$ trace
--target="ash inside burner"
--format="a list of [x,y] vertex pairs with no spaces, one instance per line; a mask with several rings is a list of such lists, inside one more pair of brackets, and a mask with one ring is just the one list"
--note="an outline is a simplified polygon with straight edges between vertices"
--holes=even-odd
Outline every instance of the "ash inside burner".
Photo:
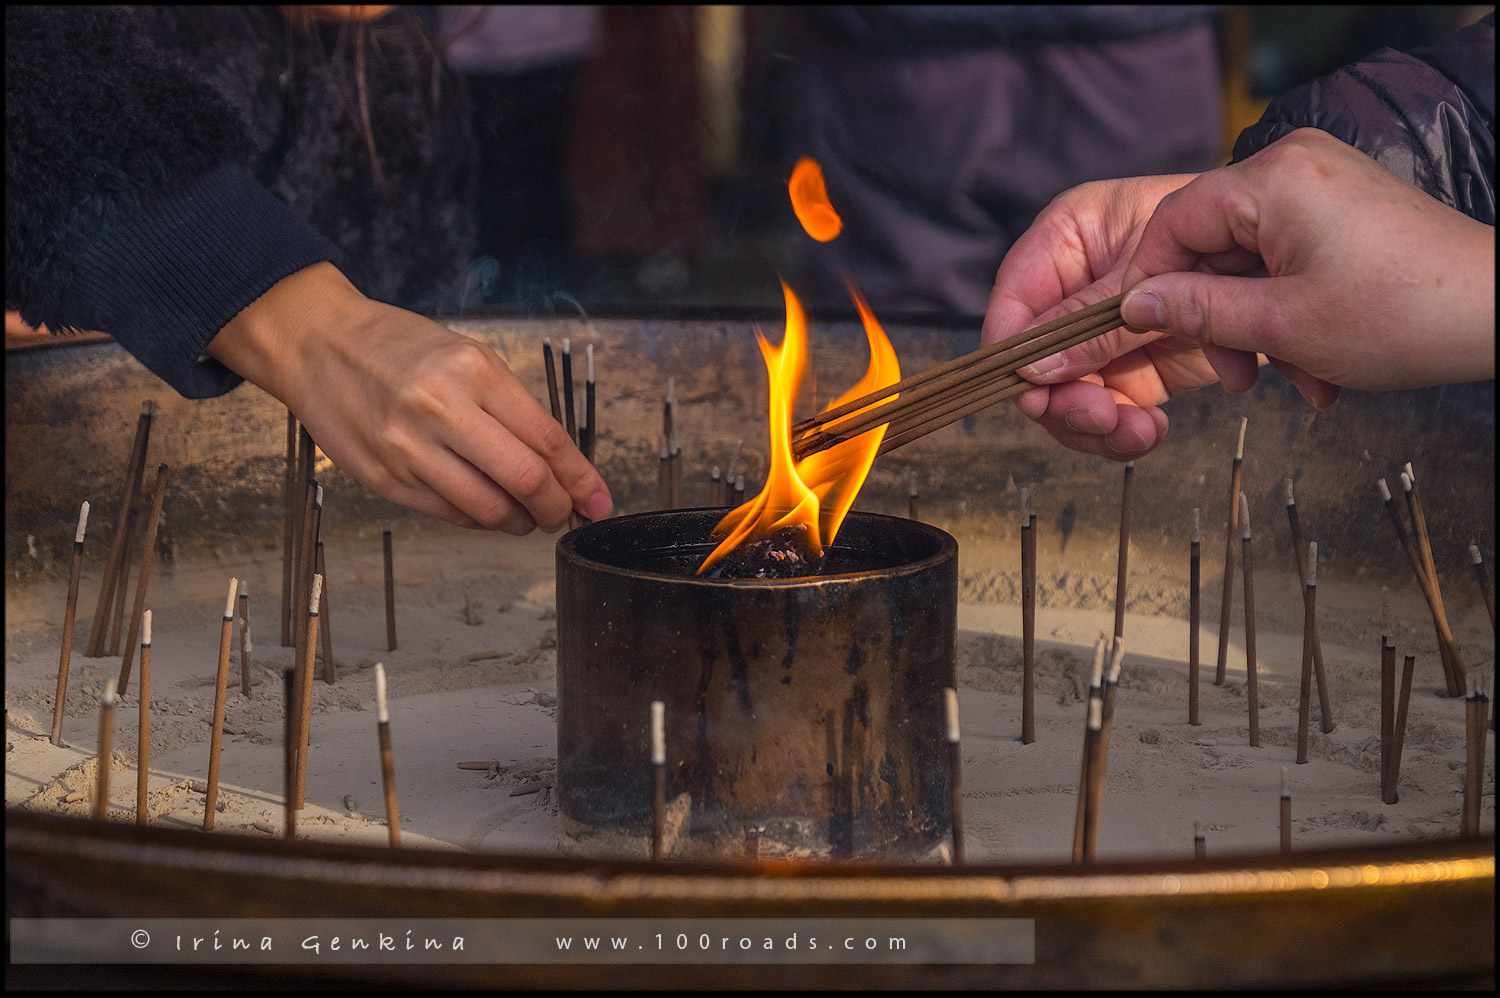
[[782,528],[760,539],[741,543],[704,575],[710,578],[738,578],[787,579],[820,575],[827,559],[813,551],[808,541],[806,525],[798,524]]

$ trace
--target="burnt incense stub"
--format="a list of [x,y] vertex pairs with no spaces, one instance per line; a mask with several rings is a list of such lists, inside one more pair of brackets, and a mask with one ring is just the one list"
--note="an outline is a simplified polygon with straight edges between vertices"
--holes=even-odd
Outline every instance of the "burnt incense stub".
[[957,542],[938,528],[901,518],[851,512],[813,575],[793,578],[708,578],[694,573],[719,540],[711,534],[722,508],[655,512],[599,521],[564,535],[557,547],[558,667],[558,795],[565,846],[609,852],[626,840],[650,841],[653,788],[650,732],[652,700],[664,702],[666,799],[687,812],[669,856],[743,856],[747,834],[756,836],[758,855],[865,857],[893,860],[926,858],[949,834],[949,767],[944,737],[943,690],[954,684],[957,593]]

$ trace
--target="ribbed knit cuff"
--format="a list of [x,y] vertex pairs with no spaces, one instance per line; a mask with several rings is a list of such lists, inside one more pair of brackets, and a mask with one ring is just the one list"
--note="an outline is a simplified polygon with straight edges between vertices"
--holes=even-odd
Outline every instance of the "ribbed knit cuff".
[[236,315],[284,277],[320,261],[337,261],[337,249],[249,176],[242,166],[226,163],[168,194],[148,200],[141,209],[109,226],[79,260],[67,312],[99,317],[91,326],[109,333],[143,364],[188,399],[222,395],[244,379],[203,354],[209,342]]

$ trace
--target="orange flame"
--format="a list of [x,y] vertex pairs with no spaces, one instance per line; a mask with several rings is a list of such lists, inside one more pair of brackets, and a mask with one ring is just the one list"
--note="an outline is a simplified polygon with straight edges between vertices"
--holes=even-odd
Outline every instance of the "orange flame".
[[[793,463],[790,431],[793,409],[807,359],[808,325],[805,310],[791,289],[782,281],[786,312],[786,325],[781,347],[773,347],[758,328],[755,333],[769,373],[771,465],[763,491],[721,519],[713,533],[726,535],[698,569],[699,575],[741,543],[758,539],[787,526],[804,526],[807,547],[821,557],[825,544],[831,544],[870,470],[886,430],[885,424]],[[837,236],[843,224],[827,199],[821,169],[816,161],[805,157],[798,161],[788,187],[797,217],[812,237],[825,242]],[[900,371],[894,348],[858,290],[850,283],[849,290],[861,316],[871,354],[869,367],[859,382],[824,409],[831,409],[899,381]]]
[[806,232],[817,241],[828,242],[838,236],[842,228],[842,220],[830,203],[821,166],[817,161],[803,156],[796,163],[788,183],[789,194],[795,214]]

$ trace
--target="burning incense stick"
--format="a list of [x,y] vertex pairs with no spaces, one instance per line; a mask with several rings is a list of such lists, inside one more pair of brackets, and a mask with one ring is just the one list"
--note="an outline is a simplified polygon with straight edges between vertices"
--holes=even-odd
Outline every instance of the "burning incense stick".
[[1283,854],[1292,852],[1291,794],[1289,784],[1289,777],[1287,767],[1281,766],[1280,822],[1280,847]]
[[1381,718],[1381,799],[1389,804],[1394,803],[1391,775],[1392,769],[1392,752],[1395,740],[1396,652],[1387,629],[1381,636]]
[[389,723],[386,677],[383,664],[376,663],[375,670],[378,739],[389,843],[393,847],[400,846],[400,828],[394,777],[393,757]]
[[663,860],[664,846],[665,779],[665,766],[664,701],[654,700],[651,704],[651,760],[653,773],[652,824],[651,857],[653,861]]
[[140,650],[136,805],[136,824],[145,824],[147,816],[147,797],[149,766],[151,675],[151,610],[146,610],[143,614]]
[[1310,541],[1307,578],[1304,588],[1304,627],[1301,678],[1299,700],[1296,764],[1306,764],[1308,760],[1309,723],[1312,680],[1312,636],[1315,632],[1315,597],[1316,591],[1317,543]]
[[324,681],[331,686],[336,682],[337,675],[331,640],[331,624],[328,611],[329,605],[329,590],[325,563],[323,542],[319,539],[316,543],[316,572],[325,579],[321,594],[320,611],[320,629],[323,649],[324,669]]
[[1495,627],[1495,615],[1493,591],[1485,568],[1482,556],[1477,543],[1471,542],[1469,549],[1476,576],[1491,622],[1493,631]]
[[735,479],[733,493],[733,504],[736,509],[745,502],[745,492],[746,494],[745,480],[743,475],[737,475]]
[[1252,539],[1247,498],[1242,491],[1239,496],[1240,516],[1242,523],[1242,561],[1244,581],[1247,704],[1250,747],[1260,747],[1259,731],[1258,674],[1256,657],[1254,605]]
[[382,538],[383,546],[385,603],[388,651],[397,650],[395,607],[395,593],[393,569],[393,547],[391,526],[384,527]]
[[142,406],[130,455],[127,462],[121,504],[117,517],[116,528],[101,580],[101,587],[85,653],[89,657],[99,657],[104,654],[107,631],[119,578],[121,557],[128,543],[127,523],[139,489],[138,466],[143,474],[150,427],[153,416],[153,403],[147,400]]
[[317,636],[319,597],[322,586],[322,576],[315,574],[312,581],[311,596],[308,605],[307,638],[304,644],[298,701],[300,711],[295,798],[296,808],[304,807],[307,761],[310,744],[310,725],[312,713],[314,662],[314,651]]
[[81,572],[83,545],[90,503],[82,501],[76,531],[66,600],[50,742],[55,746],[62,746],[61,733],[76,616],[77,601]]
[[1115,595],[1115,638],[1123,638],[1125,609],[1127,598],[1128,556],[1131,508],[1132,484],[1134,461],[1125,463],[1123,478],[1121,503],[1117,571],[1117,585]]
[[946,733],[949,756],[951,825],[954,865],[961,865],[965,861],[962,810],[961,767],[960,733],[956,689],[949,687],[944,690]]
[[561,381],[565,426],[572,441],[576,446],[579,442],[576,420],[576,407],[574,395],[570,338],[564,338],[562,342],[561,357]]
[[252,648],[250,629],[248,585],[245,580],[241,580],[239,588],[240,650],[241,689],[244,697],[249,698],[252,694],[250,667]]
[[232,641],[233,616],[239,580],[231,578],[222,620],[218,664],[216,674],[210,755],[203,827],[206,832],[213,829],[218,787],[218,778]]
[[284,710],[283,755],[284,821],[284,836],[288,839],[295,838],[296,811],[295,800],[296,751],[295,746],[296,737],[295,670],[291,667],[282,669]]
[[1021,569],[1023,698],[1022,703],[1022,744],[1035,743],[1035,615],[1036,593],[1036,545],[1032,506],[1034,484],[1023,488],[1021,496]]
[[1457,696],[1448,644],[1443,635],[1444,624],[1439,621],[1432,587],[1413,539],[1407,530],[1384,478],[1377,479],[1377,485],[1389,519],[1396,533],[1401,547],[1415,575],[1418,585],[1428,605],[1433,618],[1448,696]]
[[287,647],[292,645],[293,607],[293,588],[296,521],[300,511],[296,490],[297,474],[296,450],[298,437],[296,416],[288,409],[287,414],[286,462],[283,486],[283,544],[281,610],[281,646]]
[[117,696],[117,688],[115,679],[107,680],[101,703],[99,726],[98,752],[96,768],[96,788],[94,804],[94,817],[101,819],[106,816],[109,805],[110,766],[112,755],[113,714]]
[[1195,859],[1204,859],[1207,857],[1206,846],[1206,841],[1202,827],[1201,821],[1195,820],[1194,825],[1194,853]]
[[709,497],[709,507],[721,507],[723,503],[723,485],[720,466],[714,465],[711,473]]
[[597,437],[596,392],[593,346],[591,342],[586,347],[586,363],[585,410],[587,432],[583,450],[590,463],[595,463],[595,445]]
[[918,500],[919,494],[917,477],[914,469],[909,472],[908,514],[908,518],[914,520],[919,519],[918,512],[919,507]]
[[143,552],[135,598],[135,605],[117,684],[119,693],[123,695],[127,688],[134,648],[138,635],[139,622],[142,618],[153,559],[153,555],[169,471],[168,464],[159,464],[143,548]]
[[1226,539],[1216,673],[1214,685],[1223,685],[1226,679],[1229,634],[1234,573],[1233,569],[1234,553],[1233,538],[1236,532],[1239,508],[1238,497],[1241,490],[1244,443],[1248,419],[1242,417],[1235,457],[1232,463],[1228,520],[1226,530]]
[[[1084,823],[1090,780],[1090,767],[1092,759],[1093,735],[1086,722],[1084,744],[1075,814],[1075,823],[1071,855],[1073,863],[1083,862],[1084,850]],[[1097,697],[1102,704],[1103,675],[1108,643],[1107,637],[1101,633],[1096,645],[1092,674],[1088,692],[1088,701],[1091,705]]]
[[1201,725],[1199,712],[1200,656],[1200,507],[1194,507],[1192,513],[1192,524],[1190,546],[1189,608],[1190,612],[1189,653],[1189,725],[1194,726]]

